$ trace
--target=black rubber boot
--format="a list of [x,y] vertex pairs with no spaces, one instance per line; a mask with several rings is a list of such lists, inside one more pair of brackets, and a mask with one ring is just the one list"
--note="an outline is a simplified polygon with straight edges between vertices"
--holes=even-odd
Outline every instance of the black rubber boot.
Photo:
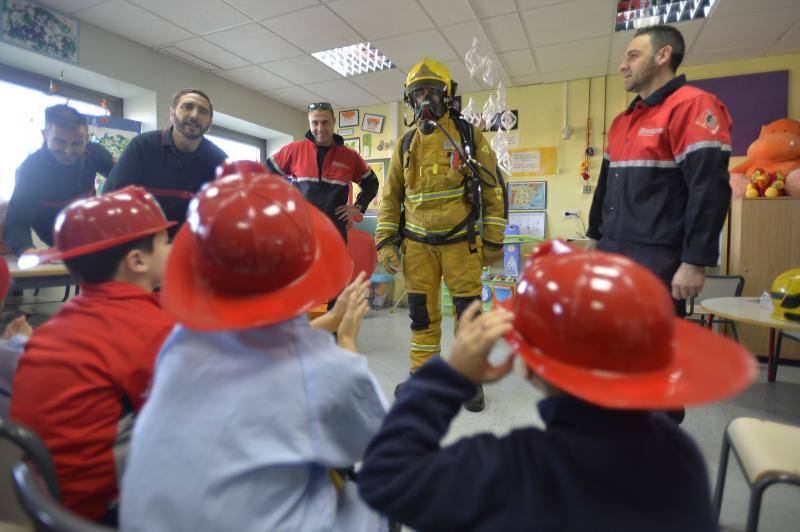
[[481,384],[477,385],[477,390],[474,396],[470,399],[464,403],[465,409],[471,412],[480,412],[484,410],[485,406],[484,392]]

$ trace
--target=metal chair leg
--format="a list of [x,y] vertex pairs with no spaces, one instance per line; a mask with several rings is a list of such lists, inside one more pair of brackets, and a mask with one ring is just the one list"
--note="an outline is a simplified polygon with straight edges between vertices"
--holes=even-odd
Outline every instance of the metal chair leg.
[[716,522],[719,524],[724,486],[729,458],[730,444],[726,427],[721,450],[716,484],[712,500],[712,508]]
[[758,527],[758,522],[760,515],[760,511],[763,493],[770,483],[759,483],[751,487],[751,493],[750,502],[748,508],[747,523],[745,528],[746,532],[756,532]]
[[733,336],[736,342],[740,344],[739,337],[737,327],[735,322],[732,321],[731,324]]

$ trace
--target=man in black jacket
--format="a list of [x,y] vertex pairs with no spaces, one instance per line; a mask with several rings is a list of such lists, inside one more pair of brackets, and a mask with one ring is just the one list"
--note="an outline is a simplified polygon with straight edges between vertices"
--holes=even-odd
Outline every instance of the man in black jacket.
[[165,129],[142,133],[133,139],[122,154],[105,187],[104,192],[118,189],[130,185],[141,186],[156,197],[168,220],[180,222],[169,230],[173,237],[184,220],[189,202],[202,185],[214,178],[216,167],[227,158],[226,153],[204,136],[212,124],[213,108],[210,98],[199,89],[183,89],[175,95],[170,110],[171,125]]
[[88,141],[88,128],[86,118],[70,106],[62,104],[49,107],[45,110],[45,127],[42,131],[44,142],[41,148],[27,157],[17,170],[15,187],[10,201],[4,226],[3,237],[7,246],[18,256],[34,248],[31,233],[32,228],[41,240],[50,247],[53,243],[52,231],[55,219],[59,211],[73,200],[94,195],[96,172],[108,177],[114,164],[112,155],[100,144]]

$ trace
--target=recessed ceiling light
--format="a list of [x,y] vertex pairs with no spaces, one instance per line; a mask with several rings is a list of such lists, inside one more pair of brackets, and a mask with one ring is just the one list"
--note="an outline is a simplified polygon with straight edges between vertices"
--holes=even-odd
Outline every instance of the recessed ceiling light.
[[311,55],[345,77],[394,68],[394,64],[376,48],[369,43],[361,43],[313,53]]
[[718,0],[617,0],[617,14],[615,24],[615,31],[623,31],[661,24],[667,24],[692,20],[707,17],[713,7],[717,4]]

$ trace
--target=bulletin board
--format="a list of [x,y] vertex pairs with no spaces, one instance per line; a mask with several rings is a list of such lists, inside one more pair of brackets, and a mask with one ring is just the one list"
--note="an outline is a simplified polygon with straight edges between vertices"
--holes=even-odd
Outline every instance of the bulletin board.
[[546,227],[547,213],[542,211],[536,212],[508,212],[508,218],[509,224],[518,225],[520,229],[520,234],[530,235],[542,240],[546,240]]

